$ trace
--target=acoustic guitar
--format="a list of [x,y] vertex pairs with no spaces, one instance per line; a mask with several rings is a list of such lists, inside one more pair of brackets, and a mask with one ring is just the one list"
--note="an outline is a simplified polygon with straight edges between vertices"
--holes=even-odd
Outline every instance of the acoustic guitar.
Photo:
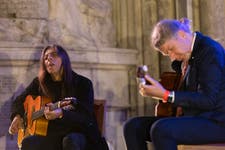
[[[163,86],[165,89],[170,90],[177,90],[181,87],[180,86],[182,79],[181,73],[171,72],[165,72],[161,75],[160,80],[160,82]],[[181,107],[174,107],[173,104],[169,103],[163,103],[162,100],[159,100],[159,101],[155,107],[155,116],[162,117],[176,116],[180,116],[182,113]],[[138,66],[137,69],[136,73],[137,79],[138,84],[152,84],[147,81],[146,81],[144,76],[147,74],[148,74],[148,67],[145,65],[141,66]]]
[[[32,135],[38,135],[45,136],[47,135],[48,121],[44,116],[44,108],[46,104],[51,102],[53,101],[49,98],[42,96],[37,96],[35,97],[31,95],[28,95],[25,100],[24,103],[24,107],[25,113],[23,117],[23,122],[18,132],[18,136],[17,143],[19,148],[23,147],[22,146],[22,140],[26,137]],[[65,98],[62,100],[55,103],[49,107],[50,111],[52,111],[59,108],[68,109],[74,109],[74,108],[72,104],[76,103],[77,101],[75,97],[68,97],[70,98]]]

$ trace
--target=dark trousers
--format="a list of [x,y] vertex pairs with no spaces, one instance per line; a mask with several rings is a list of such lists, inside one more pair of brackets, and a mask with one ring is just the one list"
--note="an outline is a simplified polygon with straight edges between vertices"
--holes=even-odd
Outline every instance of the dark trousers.
[[24,139],[22,143],[22,150],[85,150],[86,145],[87,143],[86,138],[83,134],[77,133],[71,133],[64,137],[50,136],[45,136],[47,137],[41,136],[30,136]]
[[155,150],[177,150],[177,145],[182,144],[194,144],[192,145],[199,144],[214,143],[225,142],[225,126],[217,123],[217,122],[200,117],[171,117],[167,118],[149,117],[137,117],[129,120],[125,123],[124,128],[124,136],[127,148],[127,150],[147,150],[147,146],[146,141],[151,141]]

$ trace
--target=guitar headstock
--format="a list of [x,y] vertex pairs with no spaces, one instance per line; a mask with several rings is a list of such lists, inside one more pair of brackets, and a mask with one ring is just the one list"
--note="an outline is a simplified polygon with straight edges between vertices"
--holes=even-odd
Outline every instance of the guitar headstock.
[[69,100],[71,101],[78,100],[74,97],[66,97],[62,100],[64,101],[65,100]]
[[67,97],[63,99],[64,100],[59,101],[58,106],[58,108],[60,108],[70,105],[76,105],[77,103],[77,99],[74,97]]
[[67,97],[62,100],[64,101],[70,101],[72,105],[73,103],[74,105],[77,104],[77,99],[74,97]]

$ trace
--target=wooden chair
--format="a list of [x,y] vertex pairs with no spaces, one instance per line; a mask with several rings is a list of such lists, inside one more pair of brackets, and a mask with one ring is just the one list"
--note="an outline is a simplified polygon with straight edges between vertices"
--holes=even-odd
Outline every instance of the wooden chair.
[[106,100],[95,99],[94,102],[94,111],[98,125],[100,131],[103,136],[104,130],[104,120],[105,110],[105,106]]
[[178,150],[225,150],[225,143],[222,143],[218,144],[212,144],[198,145],[180,145],[178,146]]

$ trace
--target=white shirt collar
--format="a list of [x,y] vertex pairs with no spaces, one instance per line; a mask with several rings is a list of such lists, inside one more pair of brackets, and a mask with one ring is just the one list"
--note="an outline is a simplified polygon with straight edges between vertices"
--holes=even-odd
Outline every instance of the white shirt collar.
[[196,33],[194,31],[193,35],[194,34],[193,36],[191,48],[191,53],[193,50],[193,49],[196,37]]

